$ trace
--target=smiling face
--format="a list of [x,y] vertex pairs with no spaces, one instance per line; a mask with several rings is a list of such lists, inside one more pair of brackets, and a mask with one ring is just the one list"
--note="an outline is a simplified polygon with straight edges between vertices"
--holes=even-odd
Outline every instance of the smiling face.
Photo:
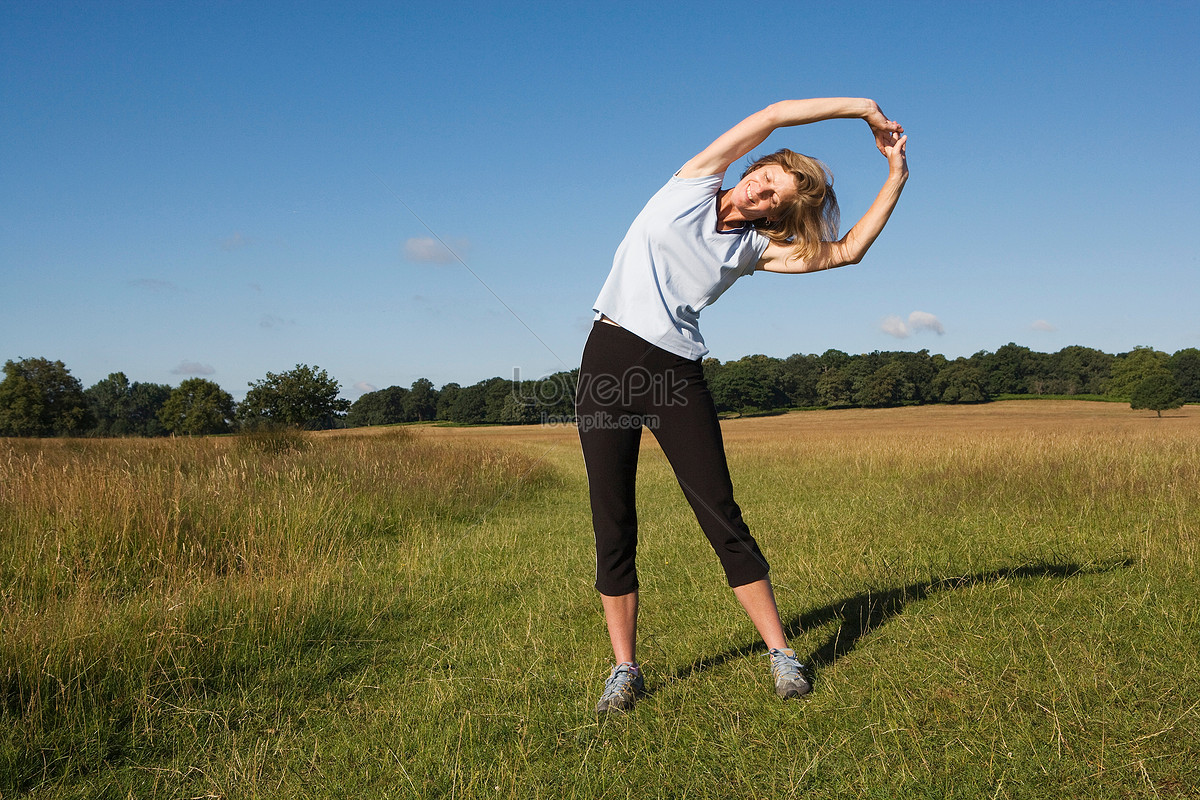
[[755,170],[741,179],[731,191],[731,199],[733,204],[747,220],[759,219],[776,220],[781,211],[785,210],[797,201],[798,195],[795,179],[782,167],[776,164],[767,164]]

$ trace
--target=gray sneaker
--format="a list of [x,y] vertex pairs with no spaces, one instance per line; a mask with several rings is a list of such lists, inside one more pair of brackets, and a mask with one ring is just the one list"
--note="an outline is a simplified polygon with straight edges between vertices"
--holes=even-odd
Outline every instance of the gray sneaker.
[[602,713],[612,711],[627,711],[633,708],[637,700],[644,692],[644,683],[642,675],[632,663],[622,663],[615,666],[606,681],[603,693],[596,707],[596,713]]
[[775,683],[776,692],[779,697],[785,699],[802,697],[811,691],[811,683],[806,676],[806,667],[797,659],[793,650],[789,649],[771,649],[769,653],[770,657],[770,670]]

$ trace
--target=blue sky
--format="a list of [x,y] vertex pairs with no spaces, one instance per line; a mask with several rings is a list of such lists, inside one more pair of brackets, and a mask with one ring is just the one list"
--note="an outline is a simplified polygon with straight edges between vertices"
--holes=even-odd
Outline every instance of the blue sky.
[[[1196,243],[1200,74],[1200,2],[739,4],[693,3],[67,3],[2,1],[0,20],[0,359],[59,358],[86,387],[118,370],[135,380],[173,384],[203,375],[240,398],[250,382],[304,363],[326,369],[347,396],[427,377],[439,386],[519,373],[526,379],[577,366],[598,292],[626,227],[650,195],[687,159],[739,119],[780,98],[840,95],[871,96],[908,129],[911,178],[892,221],[861,265],[810,276],[756,275],[738,282],[701,320],[712,357],[926,349],[955,358],[1014,342],[1048,353],[1076,343],[1116,354],[1146,344],[1168,352],[1200,345],[1200,271]],[[776,132],[761,149],[789,147],[824,159],[834,172],[845,230],[868,207],[887,171],[863,122],[835,121]]]

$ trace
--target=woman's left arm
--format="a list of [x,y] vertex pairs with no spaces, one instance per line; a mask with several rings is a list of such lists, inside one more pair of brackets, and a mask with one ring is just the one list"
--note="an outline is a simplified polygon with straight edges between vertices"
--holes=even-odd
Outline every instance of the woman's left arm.
[[874,201],[862,218],[839,241],[825,243],[815,258],[806,260],[795,257],[793,248],[786,244],[771,243],[758,263],[757,269],[782,273],[806,273],[859,263],[884,228],[898,201],[908,177],[906,154],[907,136],[894,132],[890,134],[891,143],[878,131],[877,142],[889,162],[889,175]]

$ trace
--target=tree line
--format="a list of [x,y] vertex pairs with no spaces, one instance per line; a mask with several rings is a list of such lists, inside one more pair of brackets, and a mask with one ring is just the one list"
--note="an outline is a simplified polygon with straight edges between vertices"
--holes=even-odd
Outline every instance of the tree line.
[[[133,382],[119,371],[85,389],[61,361],[29,358],[6,361],[0,389],[0,436],[131,436],[202,435],[285,427],[311,430],[437,420],[463,424],[523,424],[568,422],[573,418],[577,369],[533,380],[493,377],[465,387],[451,382],[439,388],[423,377],[407,388],[394,386],[364,394],[355,403],[339,397],[340,385],[325,370],[303,364],[252,383],[240,404],[214,381],[202,378],[185,379],[179,386]],[[1104,398],[1130,402],[1132,407],[1160,411],[1200,400],[1200,349],[1185,348],[1170,355],[1146,346],[1116,355],[1074,345],[1053,353],[1042,353],[1011,343],[998,349],[951,360],[926,350],[850,354],[831,349],[820,355],[793,355],[786,358],[752,355],[724,363],[710,357],[702,366],[718,411],[748,415],[792,408],[870,408],[936,403],[983,403],[999,397],[1056,395]]]
[[129,436],[202,435],[283,427],[318,429],[338,427],[352,403],[338,397],[340,385],[323,370],[302,364],[287,373],[267,373],[265,378],[252,383],[241,404],[215,382],[202,378],[189,378],[176,387],[153,383],[130,382],[125,374],[117,371],[85,390],[62,362],[41,358],[27,358],[4,363],[4,378],[0,385],[0,436]]

